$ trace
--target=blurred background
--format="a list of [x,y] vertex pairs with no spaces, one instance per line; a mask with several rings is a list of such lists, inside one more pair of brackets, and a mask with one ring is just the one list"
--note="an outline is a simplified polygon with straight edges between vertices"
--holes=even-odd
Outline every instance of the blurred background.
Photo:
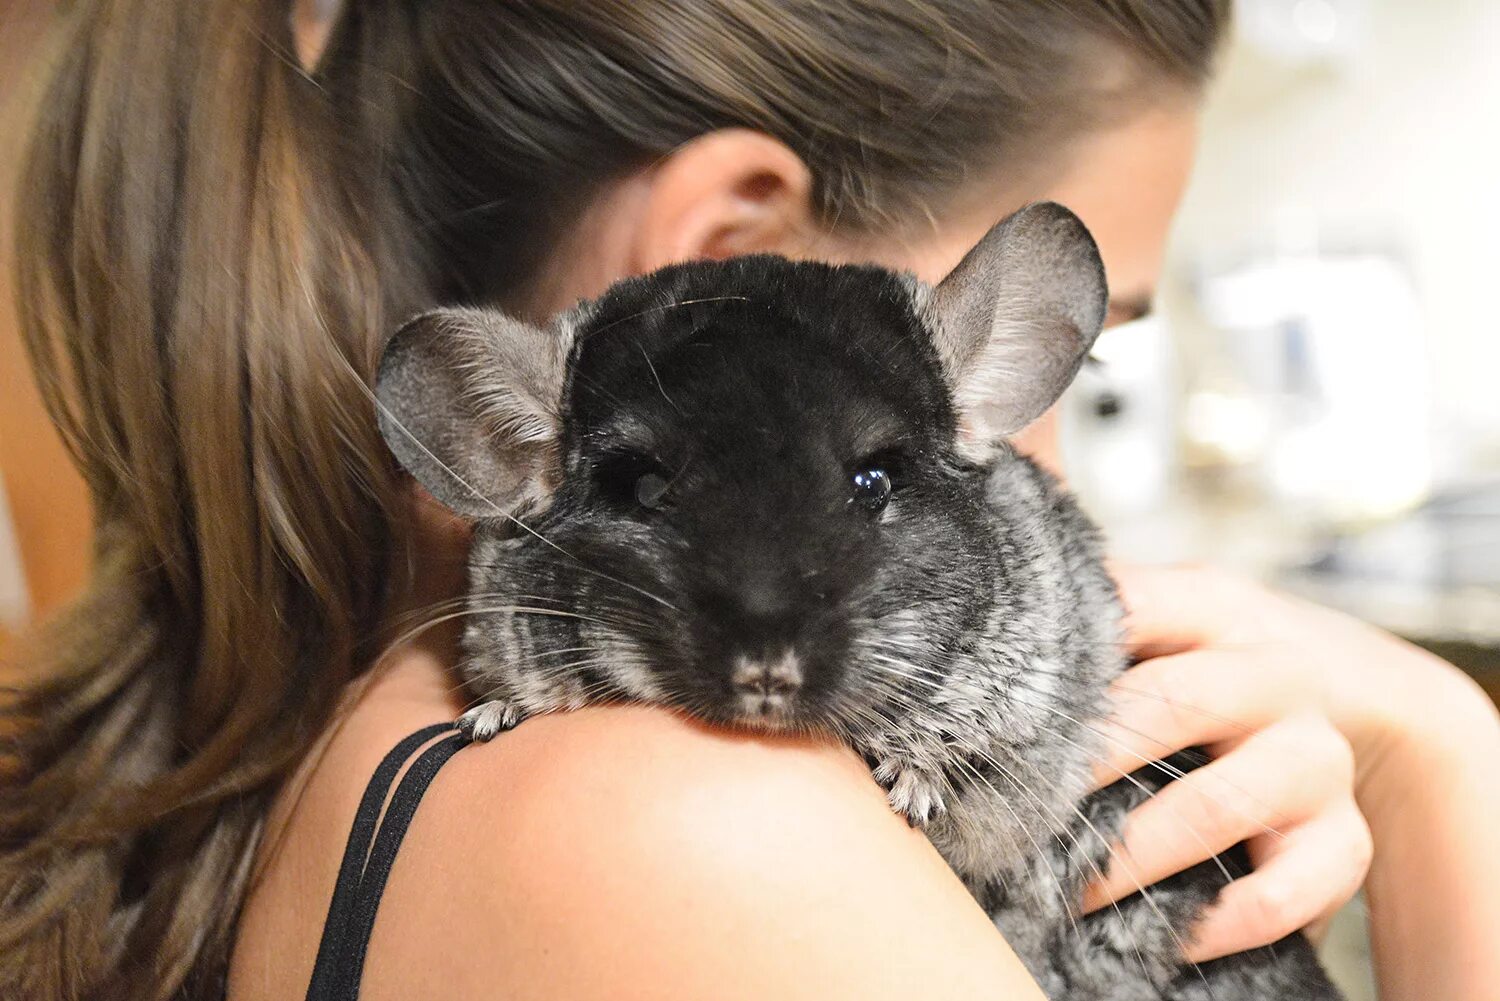
[[[1198,167],[1177,224],[1155,315],[1103,335],[1091,364],[1064,402],[1068,475],[1121,556],[1150,562],[1184,559],[1226,564],[1378,624],[1441,654],[1500,696],[1500,310],[1495,293],[1500,262],[1500,4],[1491,0],[1240,0],[1238,34],[1209,100]],[[1323,954],[1352,1001],[1374,1001],[1362,904],[1358,900],[1335,920]]]
[[1500,4],[1489,0],[1240,0],[1238,33],[1209,101],[1198,169],[1179,218],[1155,316],[1106,333],[1066,404],[1069,475],[1121,555],[1148,561],[1187,559],[1228,564],[1367,618],[1440,651],[1497,689],[1500,652],[1500,318],[1495,296],[1500,258]]
[[[1495,0],[1241,0],[1238,32],[1210,98],[1197,174],[1179,219],[1156,314],[1107,334],[1065,404],[1066,452],[1073,482],[1123,556],[1152,562],[1187,559],[1225,563],[1358,615],[1436,650],[1500,693],[1500,278],[1500,3]],[[41,410],[24,362],[9,296],[9,262],[0,276],[0,640],[54,609],[81,586],[89,549],[85,494]],[[51,6],[46,0],[0,0],[0,135],[17,136],[27,63]],[[1356,910],[1332,943],[1354,997],[1365,997]],[[16,144],[0,147],[0,182],[8,193]],[[9,253],[7,207],[0,202],[0,237]]]

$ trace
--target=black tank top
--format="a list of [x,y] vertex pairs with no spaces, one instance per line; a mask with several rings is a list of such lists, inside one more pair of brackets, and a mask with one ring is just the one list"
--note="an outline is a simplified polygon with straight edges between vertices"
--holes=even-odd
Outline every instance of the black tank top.
[[[336,881],[306,997],[310,1001],[356,1001],[359,995],[364,962],[379,903],[398,850],[424,793],[441,766],[469,741],[450,722],[429,726],[402,740],[385,756],[371,778],[358,807]],[[386,796],[398,773],[414,753],[415,757],[386,806]]]

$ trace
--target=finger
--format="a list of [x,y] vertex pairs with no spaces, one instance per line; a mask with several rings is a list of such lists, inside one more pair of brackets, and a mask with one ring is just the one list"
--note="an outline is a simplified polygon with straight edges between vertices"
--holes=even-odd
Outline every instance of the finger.
[[1201,646],[1232,629],[1235,614],[1243,610],[1243,597],[1228,594],[1234,583],[1228,575],[1202,567],[1111,565],[1111,571],[1118,583],[1126,614],[1124,624],[1127,646],[1137,657],[1144,658],[1179,652]]
[[1279,677],[1283,672],[1242,652],[1202,650],[1151,659],[1124,672],[1108,690],[1113,711],[1097,729],[1102,745],[1094,770],[1095,788],[1102,787],[1152,761],[1188,747],[1220,743],[1242,738],[1278,719],[1295,703],[1296,687]]
[[1321,916],[1302,929],[1304,935],[1311,941],[1315,948],[1320,948],[1327,935],[1333,915],[1327,914]]
[[1253,873],[1228,885],[1195,928],[1186,955],[1191,962],[1202,962],[1275,943],[1346,904],[1358,890],[1368,869],[1372,851],[1368,828],[1352,800],[1292,830],[1274,846]]
[[1273,838],[1351,794],[1352,758],[1347,742],[1325,721],[1313,716],[1285,720],[1247,739],[1220,758],[1175,780],[1131,812],[1127,819],[1122,844],[1116,851],[1123,864],[1111,864],[1104,878],[1091,885],[1085,893],[1084,911],[1097,909],[1225,851],[1238,843],[1262,836]]

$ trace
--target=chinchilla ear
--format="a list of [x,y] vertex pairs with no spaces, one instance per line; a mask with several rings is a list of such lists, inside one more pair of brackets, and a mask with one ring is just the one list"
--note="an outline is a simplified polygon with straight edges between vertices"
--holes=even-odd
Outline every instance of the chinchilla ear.
[[1026,206],[992,228],[944,281],[934,288],[924,308],[961,421],[960,450],[981,459],[999,439],[1015,433],[1043,414],[1059,397],[1072,380],[1102,328],[1107,306],[1107,287],[1103,266],[1094,240],[1079,218],[1062,205],[1048,202]]
[[385,346],[375,385],[381,434],[400,463],[437,499],[458,514],[474,518],[502,517],[548,494],[556,470],[560,405],[566,360],[574,329],[567,316],[543,329],[488,309],[443,309],[419,315],[402,326]]

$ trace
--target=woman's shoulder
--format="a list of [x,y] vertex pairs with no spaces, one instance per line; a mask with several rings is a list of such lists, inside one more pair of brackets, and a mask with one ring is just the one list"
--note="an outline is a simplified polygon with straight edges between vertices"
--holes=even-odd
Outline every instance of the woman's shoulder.
[[[442,768],[422,802],[391,876],[370,946],[363,997],[613,998],[863,996],[989,997],[1020,970],[1013,956],[922,836],[893,815],[862,764],[843,748],[811,741],[755,737],[709,729],[660,710],[621,706],[535,719],[488,744],[466,747]],[[439,665],[415,653],[366,691],[278,804],[237,947],[230,996],[240,1001],[299,995],[305,988],[349,825],[369,776],[387,750],[407,734],[454,713],[451,683]]]

